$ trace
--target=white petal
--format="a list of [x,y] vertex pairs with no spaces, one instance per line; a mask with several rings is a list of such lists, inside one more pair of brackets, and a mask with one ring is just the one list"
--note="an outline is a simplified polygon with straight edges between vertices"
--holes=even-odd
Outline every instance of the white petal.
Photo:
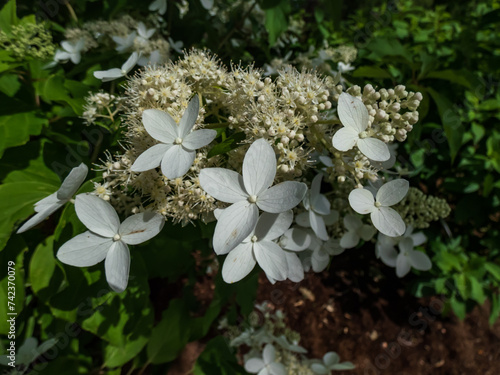
[[339,98],[337,110],[339,118],[343,125],[347,127],[351,128],[355,130],[359,133],[363,131],[367,128],[369,121],[369,116],[368,111],[366,107],[361,100],[347,93],[342,93]]
[[42,212],[46,210],[56,204],[57,204],[61,205],[65,203],[64,201],[60,201],[57,197],[57,192],[56,192],[39,201],[34,204],[34,208],[35,212]]
[[90,230],[95,233],[105,237],[112,237],[118,233],[120,222],[119,218],[114,208],[107,202],[97,196],[86,194],[80,194],[76,196],[75,205],[75,210],[78,217],[83,224]]
[[123,242],[130,245],[134,245],[142,243],[152,238],[158,234],[163,227],[165,220],[162,215],[149,212],[144,212],[130,216],[120,224],[119,233]]
[[333,256],[338,255],[344,252],[345,250],[346,249],[341,246],[339,239],[330,238],[330,239],[322,244],[322,248],[330,255]]
[[301,262],[299,258],[295,253],[289,252],[285,252],[286,256],[288,271],[288,273],[287,278],[294,282],[299,282],[303,280],[304,278],[304,270]]
[[380,162],[389,160],[390,156],[389,148],[388,148],[387,144],[380,140],[372,137],[362,139],[358,140],[357,145],[358,149],[367,157],[372,160],[376,161],[380,161]]
[[315,200],[311,202],[312,209],[318,214],[324,216],[326,216],[330,214],[330,210],[331,204],[329,200],[327,199],[325,195],[321,194],[317,196]]
[[80,38],[76,43],[74,49],[75,52],[79,52],[82,51],[85,45],[85,40],[84,38]]
[[331,371],[326,368],[323,364],[319,363],[314,363],[312,364],[311,365],[311,370],[315,373],[313,374],[322,375],[331,374]]
[[302,230],[298,228],[291,228],[286,231],[282,238],[280,242],[285,249],[293,251],[301,251],[306,249],[310,246],[311,238],[307,232]]
[[408,254],[411,266],[417,270],[426,271],[431,269],[432,265],[431,261],[428,256],[424,253],[419,251],[413,251]]
[[298,205],[302,200],[307,190],[307,186],[303,183],[294,181],[285,181],[266,190],[258,196],[257,204],[261,210],[272,213],[280,213],[291,209]]
[[73,168],[65,179],[62,183],[60,188],[57,192],[57,198],[60,200],[69,200],[77,191],[86,178],[88,172],[88,168],[85,164],[81,163],[78,167]]
[[341,246],[346,249],[353,248],[357,246],[359,242],[360,238],[360,236],[356,233],[358,232],[349,231],[345,233],[344,234],[340,241],[340,246]]
[[383,206],[391,206],[396,204],[402,200],[406,195],[409,189],[409,181],[402,179],[397,179],[388,182],[383,185],[378,191],[376,195],[376,201]]
[[68,41],[65,40],[61,42],[61,47],[66,51],[69,53],[73,53],[75,50],[75,46],[71,43]]
[[382,233],[388,236],[393,237],[401,236],[404,232],[406,227],[404,222],[398,212],[388,207],[380,207],[371,213],[371,219],[375,227]]
[[311,260],[312,268],[314,272],[321,272],[326,269],[328,265],[330,260],[330,255],[322,248],[316,251],[313,251]]
[[137,172],[141,172],[150,170],[158,167],[165,154],[173,145],[171,144],[162,144],[157,144],[151,147],[145,151],[136,159],[131,167],[131,171]]
[[80,267],[85,267],[92,266],[104,260],[113,243],[111,238],[99,236],[89,231],[83,233],[76,236],[65,243],[60,247],[57,253],[57,258],[62,262],[69,265]]
[[412,236],[410,236],[413,241],[414,246],[419,246],[426,242],[427,240],[427,239],[423,232],[418,232],[416,233],[410,235]]
[[268,364],[273,363],[276,357],[276,351],[273,345],[272,344],[268,344],[264,347],[263,354],[263,360],[265,364]]
[[376,209],[375,205],[375,201],[373,196],[371,192],[365,189],[361,188],[356,188],[350,192],[348,199],[351,206],[357,213],[363,214],[367,214],[372,212]]
[[136,65],[138,61],[140,56],[139,55],[137,52],[133,52],[129,58],[127,60],[122,66],[121,69],[122,71],[127,72],[125,74],[129,73],[132,68]]
[[320,154],[319,159],[326,167],[333,167],[334,165],[331,158],[332,157],[321,155]]
[[410,263],[409,258],[402,253],[401,253],[397,256],[396,263],[396,273],[399,278],[404,277],[410,271],[411,267]]
[[196,156],[196,151],[188,151],[183,148],[182,145],[174,145],[165,153],[161,162],[161,168],[162,172],[167,178],[172,179],[184,176],[188,171],[192,165]]
[[248,195],[244,189],[242,176],[236,172],[228,169],[218,168],[206,168],[201,170],[199,177],[200,185],[206,192],[216,199],[228,203],[234,203],[247,199]]
[[16,233],[19,234],[24,232],[32,228],[40,223],[49,216],[62,206],[65,202],[60,203],[55,203],[51,205],[44,205],[44,210],[39,212],[32,217],[19,228]]
[[113,291],[120,293],[126,289],[128,283],[130,264],[130,255],[128,247],[123,241],[115,241],[112,245],[105,259],[105,269],[107,282]]
[[246,201],[240,201],[223,210],[219,218],[216,226],[213,238],[213,243],[214,251],[219,255],[227,253],[243,241],[254,229],[258,218],[258,209],[255,204],[252,204]]
[[405,253],[409,253],[414,251],[414,246],[413,242],[411,238],[403,238],[403,239],[399,241],[398,246],[401,252]]
[[59,50],[57,51],[56,52],[54,58],[57,61],[62,61],[70,59],[71,55],[70,53],[63,51]]
[[329,367],[335,364],[339,363],[340,359],[338,354],[334,352],[327,352],[323,357],[323,361],[327,367]]
[[72,53],[70,58],[71,60],[74,64],[78,64],[81,60],[81,56],[80,52],[75,52],[73,53]]
[[348,214],[344,217],[343,224],[344,222],[344,227],[349,231],[356,232],[361,228],[363,224],[361,219],[357,216]]
[[149,109],[142,112],[142,121],[146,130],[150,136],[159,141],[169,144],[173,143],[177,137],[177,125],[173,118],[167,113],[163,111],[155,109]]
[[124,76],[121,70],[122,69],[114,68],[112,69],[101,71],[96,71],[95,70],[94,75],[97,79],[101,79],[103,82],[107,82]]
[[364,241],[370,241],[377,231],[373,226],[364,224],[358,232],[360,236]]
[[377,244],[377,249],[381,259],[384,264],[391,267],[396,267],[396,260],[398,256],[398,252],[397,251],[393,246],[381,245]]
[[202,130],[197,130],[187,135],[184,139],[182,145],[186,148],[190,150],[194,150],[198,149],[207,145],[214,140],[217,134],[216,130],[206,129],[200,129]]
[[322,179],[323,175],[320,173],[313,178],[309,194],[310,196],[311,204],[314,204],[314,202],[320,194],[321,184]]
[[332,144],[337,150],[342,151],[347,151],[353,148],[359,140],[359,135],[357,131],[353,129],[348,127],[344,127],[337,131],[332,139]]
[[199,112],[199,100],[198,95],[195,95],[190,101],[187,108],[184,113],[179,123],[178,130],[178,136],[183,139],[187,136],[193,127],[197,119]]
[[256,261],[253,254],[253,242],[247,242],[245,243],[241,243],[228,253],[222,268],[222,274],[223,280],[227,283],[233,283],[239,281],[248,275],[253,269],[255,267]]
[[305,211],[296,216],[295,220],[297,224],[303,227],[309,228],[311,226],[310,221],[309,211]]
[[254,232],[255,236],[260,240],[265,239],[271,241],[279,237],[285,233],[293,222],[293,212],[289,210],[279,214],[272,214],[264,212],[259,218],[256,225]]
[[247,372],[255,374],[265,367],[265,364],[262,359],[258,358],[252,358],[248,360],[245,363],[244,367]]
[[309,215],[311,227],[316,235],[322,240],[326,241],[329,238],[324,221],[322,216],[317,214],[311,210],[310,212],[309,210]]
[[281,363],[272,363],[269,365],[270,375],[286,375],[287,373],[285,368],[283,364]]
[[273,242],[265,240],[261,241],[254,242],[254,255],[259,265],[267,275],[276,280],[281,281],[286,279],[288,274],[288,266],[285,251],[280,246]]
[[276,156],[272,147],[263,139],[259,139],[251,145],[246,154],[243,162],[242,173],[246,191],[251,195],[256,195],[258,196],[273,183],[276,172]]

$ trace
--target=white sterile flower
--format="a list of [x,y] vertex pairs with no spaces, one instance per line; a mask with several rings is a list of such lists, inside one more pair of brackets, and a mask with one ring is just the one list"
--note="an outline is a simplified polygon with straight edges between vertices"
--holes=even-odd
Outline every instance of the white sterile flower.
[[264,347],[263,354],[263,358],[251,358],[246,361],[244,367],[246,371],[253,374],[264,375],[286,375],[286,370],[283,364],[275,362],[276,358],[276,351],[273,345],[268,344]]
[[346,370],[354,369],[356,367],[350,362],[340,362],[340,358],[337,353],[333,352],[327,352],[323,357],[323,361],[318,363],[311,364],[311,369],[315,374],[322,375],[331,374],[331,371],[335,371]]
[[401,236],[405,232],[406,226],[399,213],[390,207],[401,201],[407,193],[409,188],[409,184],[407,180],[401,179],[398,179],[387,182],[377,191],[375,199],[372,193],[368,189],[358,188],[351,191],[348,198],[351,206],[357,213],[364,214],[369,214],[373,224],[379,231],[388,236],[393,237]]
[[293,220],[293,212],[291,210],[278,214],[263,213],[259,218],[254,229],[243,242],[230,251],[225,260],[222,269],[222,276],[224,281],[228,283],[233,283],[242,279],[250,273],[257,263],[264,271],[268,276],[274,280],[285,280],[289,272],[286,252],[274,241],[286,232]]
[[64,50],[57,50],[55,54],[54,59],[59,62],[64,61],[71,60],[74,64],[78,64],[81,60],[81,52],[85,46],[85,41],[83,38],[73,43],[66,41],[62,41],[61,46]]
[[143,56],[138,60],[137,64],[141,66],[152,65],[157,65],[161,63],[162,59],[161,54],[159,50],[153,50],[149,55]]
[[409,272],[412,267],[418,270],[425,271],[432,269],[432,264],[428,256],[422,252],[414,250],[414,243],[412,237],[405,237],[398,243],[399,250],[399,254],[394,247],[388,246],[382,246],[378,249],[382,260],[385,264],[392,267],[396,267],[396,273],[399,278],[403,277]]
[[338,62],[337,67],[338,72],[342,74],[343,73],[351,71],[355,69],[355,67],[351,66],[350,63],[346,64],[342,62]]
[[161,15],[163,15],[166,13],[167,7],[167,0],[155,0],[150,4],[148,9],[151,11],[159,11],[157,12]]
[[45,198],[35,203],[34,207],[36,214],[25,223],[18,229],[17,234],[22,233],[37,225],[69,201],[70,201],[86,178],[88,171],[88,167],[82,163],[77,167],[73,168],[68,175],[63,181],[59,190]]
[[117,50],[115,51],[122,53],[133,47],[134,41],[137,36],[137,31],[133,31],[125,37],[113,36],[112,35],[112,39],[117,45],[115,49]]
[[133,68],[138,62],[140,56],[137,52],[133,52],[126,62],[122,65],[121,69],[115,68],[103,71],[95,71],[94,74],[95,77],[102,80],[102,82],[112,81],[118,78],[126,76]]
[[57,257],[60,261],[66,264],[79,267],[86,267],[95,265],[105,259],[105,269],[107,282],[113,291],[120,292],[124,291],[128,283],[130,260],[130,253],[127,245],[134,245],[142,243],[157,235],[161,230],[165,221],[163,216],[149,212],[144,212],[130,216],[120,224],[120,220],[114,208],[107,202],[93,195],[81,194],[76,197],[75,204],[76,214],[80,220],[89,230],[73,238],[67,242],[58,250]]
[[332,256],[341,254],[345,250],[340,244],[340,240],[331,238],[328,241],[324,241],[316,237],[312,231],[310,231],[311,239],[311,243],[309,247],[310,251],[307,258],[302,258],[304,269],[312,268],[314,272],[320,272],[327,268],[327,267],[330,262],[330,257]]
[[304,354],[308,352],[306,349],[298,345],[297,342],[291,343],[288,340],[285,335],[282,335],[278,337],[275,337],[275,342],[279,345],[284,349],[288,351]]
[[193,163],[196,155],[196,150],[209,144],[216,136],[216,130],[204,129],[198,130],[191,132],[198,116],[199,108],[199,97],[195,95],[189,103],[178,125],[175,121],[169,114],[163,111],[155,109],[148,109],[143,112],[142,119],[145,128],[149,135],[160,142],[144,152],[136,159],[131,168],[133,172],[143,172],[158,167],[160,164],[162,172],[167,178],[172,179],[183,176],[189,169]]
[[340,241],[340,245],[344,248],[349,249],[357,246],[361,238],[365,241],[369,241],[377,231],[372,225],[363,224],[362,220],[358,216],[348,214],[344,218],[344,225],[347,230],[342,237]]
[[175,51],[180,54],[182,54],[183,41],[180,40],[176,42],[175,43],[171,37],[168,37],[168,42],[171,48]]
[[[331,214],[330,203],[324,194],[320,194],[322,174],[318,174],[314,178],[311,185],[311,189],[306,194],[303,200],[303,205],[307,211],[302,213],[297,216],[296,220],[299,225],[312,228],[315,234],[321,239],[326,241],[329,237],[326,229],[324,217],[325,217]],[[334,216],[330,221],[335,218]]]
[[139,22],[137,28],[138,35],[137,39],[139,43],[143,44],[147,43],[147,42],[155,32],[156,30],[155,28],[147,29],[144,23],[143,22]]
[[337,107],[338,115],[344,127],[337,131],[332,139],[332,143],[335,148],[340,151],[347,151],[351,149],[355,146],[368,158],[377,161],[385,161],[389,159],[390,155],[388,147],[384,142],[378,139],[371,137],[366,130],[369,124],[369,115],[366,107],[361,100],[346,93],[342,93],[339,98]]
[[287,211],[298,205],[303,198],[307,190],[307,186],[303,183],[294,181],[286,181],[271,187],[276,173],[276,156],[272,147],[262,138],[252,143],[245,156],[242,169],[243,176],[234,171],[221,168],[206,168],[201,170],[199,177],[201,187],[214,198],[220,201],[233,204],[220,213],[215,230],[213,241],[214,250],[218,254],[224,254],[228,252],[245,239],[255,227],[259,213],[259,209],[269,213],[279,213]]

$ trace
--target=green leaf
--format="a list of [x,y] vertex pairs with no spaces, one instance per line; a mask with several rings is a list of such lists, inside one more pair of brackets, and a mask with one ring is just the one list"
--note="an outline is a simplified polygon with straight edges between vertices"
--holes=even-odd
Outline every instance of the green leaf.
[[149,362],[156,364],[165,363],[174,360],[187,343],[190,335],[190,329],[188,313],[184,300],[175,299],[170,302],[169,308],[163,313],[161,322],[154,327],[147,348],[147,354]]
[[354,77],[358,77],[377,78],[392,78],[391,74],[385,70],[377,66],[362,66],[358,68],[352,73],[353,78]]
[[453,162],[461,146],[464,132],[464,128],[461,122],[460,116],[454,108],[451,102],[443,95],[431,88],[427,88],[427,90],[435,102],[443,125],[444,131],[450,147],[450,155]]
[[6,94],[7,96],[12,97],[14,96],[21,86],[17,75],[13,74],[5,74],[0,77],[0,91]]
[[383,58],[387,56],[397,56],[401,57],[405,60],[410,63],[413,61],[413,56],[397,39],[380,37],[381,38],[376,38],[369,42],[366,48],[372,52],[373,57]]
[[25,219],[34,212],[34,203],[51,194],[58,189],[51,184],[40,182],[27,181],[25,182],[18,182],[6,184],[0,186],[0,211],[2,214],[0,221],[0,250],[4,248],[14,226],[18,220]]
[[460,70],[453,70],[449,69],[449,70],[434,71],[427,74],[426,78],[440,79],[444,80],[461,85],[470,89],[475,89],[479,82],[469,71],[464,69]]
[[466,307],[464,302],[463,301],[459,301],[454,295],[450,300],[450,304],[457,317],[462,320],[465,319],[466,313]]
[[242,145],[239,143],[244,140],[245,136],[244,132],[239,132],[233,134],[220,143],[214,146],[208,153],[207,158],[210,158],[217,155],[224,154]]
[[498,281],[500,281],[500,266],[494,263],[490,262],[486,262],[484,265],[485,269]]
[[56,266],[56,261],[53,250],[54,242],[54,237],[50,236],[42,243],[38,245],[30,261],[29,272],[29,279],[33,292],[38,295],[43,295],[43,299],[47,299],[51,295],[56,293],[57,289],[55,288],[49,288]]
[[482,284],[475,278],[473,277],[468,277],[468,280],[470,284],[471,288],[470,294],[470,298],[474,300],[479,304],[481,305],[485,302],[486,298],[486,296],[484,292]]
[[43,126],[48,124],[47,119],[37,117],[34,112],[27,112],[6,116],[0,116],[0,156],[1,158],[6,148],[22,145],[29,141],[31,135],[40,135]]
[[199,357],[195,365],[194,372],[193,370],[194,375],[210,375],[214,374],[223,375],[243,375],[248,373],[239,365],[235,356],[231,351],[226,339],[221,336],[217,336],[209,341],[201,355]]
[[491,299],[490,297],[491,303],[491,310],[490,314],[489,321],[490,326],[494,326],[492,325],[497,321],[498,317],[500,314],[500,296],[497,294],[492,294]]
[[288,26],[288,14],[290,6],[287,0],[282,0],[277,6],[265,10],[265,26],[268,33],[268,39],[270,46],[274,46],[277,40],[282,33],[287,30]]
[[0,29],[8,33],[10,32],[12,26],[16,26],[18,23],[18,19],[16,13],[16,0],[9,0],[0,12]]

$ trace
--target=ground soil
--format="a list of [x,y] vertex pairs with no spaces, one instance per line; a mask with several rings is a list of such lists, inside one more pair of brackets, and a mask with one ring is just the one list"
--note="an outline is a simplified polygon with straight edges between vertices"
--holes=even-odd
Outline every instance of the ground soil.
[[500,374],[500,321],[491,328],[488,323],[489,305],[477,307],[462,322],[452,314],[443,317],[444,297],[438,296],[418,299],[404,292],[409,280],[401,280],[393,276],[394,270],[387,267],[381,270],[386,277],[373,277],[374,269],[380,269],[380,265],[376,259],[360,262],[358,271],[352,271],[352,255],[335,257],[331,269],[320,274],[308,274],[301,283],[284,282],[271,285],[263,275],[259,281],[258,302],[269,301],[274,307],[285,312],[289,326],[301,334],[301,345],[309,350],[310,358],[321,358],[327,351],[336,351],[344,361],[351,361],[357,366],[354,371],[336,372],[337,374],[366,375],[384,374],[413,375],[440,374],[495,375]]

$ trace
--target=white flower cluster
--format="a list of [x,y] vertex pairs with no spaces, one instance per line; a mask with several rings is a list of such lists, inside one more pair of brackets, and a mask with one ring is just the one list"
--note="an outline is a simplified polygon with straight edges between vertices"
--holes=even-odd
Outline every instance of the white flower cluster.
[[90,93],[85,99],[86,103],[84,106],[84,111],[82,117],[87,125],[92,125],[99,121],[104,120],[113,123],[119,112],[123,111],[123,106],[124,98],[101,91],[94,94]]
[[249,325],[243,324],[239,326],[230,326],[224,318],[218,328],[223,330],[230,340],[230,345],[238,349],[246,347],[251,349],[244,351],[243,359],[245,370],[251,374],[268,375],[314,375],[329,374],[333,371],[350,370],[356,367],[350,362],[340,362],[340,358],[336,352],[326,352],[322,359],[312,359],[307,356],[307,350],[299,345],[300,335],[286,326],[285,317],[281,310],[272,313],[268,303],[264,302],[260,305],[256,305],[256,310],[249,315]]

